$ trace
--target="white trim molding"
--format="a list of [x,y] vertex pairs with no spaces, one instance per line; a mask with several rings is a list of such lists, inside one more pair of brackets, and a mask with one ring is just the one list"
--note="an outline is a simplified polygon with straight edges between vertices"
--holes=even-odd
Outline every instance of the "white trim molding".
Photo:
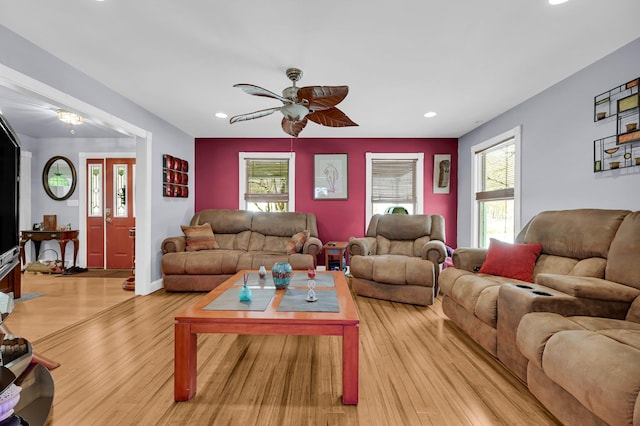
[[470,147],[471,153],[471,196],[471,234],[470,239],[473,247],[479,247],[479,241],[478,204],[475,199],[477,190],[478,180],[481,179],[481,168],[479,167],[477,154],[492,147],[507,141],[513,138],[515,149],[515,155],[514,162],[515,166],[514,185],[514,229],[516,236],[521,228],[521,140],[522,126],[519,125],[505,132],[480,143]]

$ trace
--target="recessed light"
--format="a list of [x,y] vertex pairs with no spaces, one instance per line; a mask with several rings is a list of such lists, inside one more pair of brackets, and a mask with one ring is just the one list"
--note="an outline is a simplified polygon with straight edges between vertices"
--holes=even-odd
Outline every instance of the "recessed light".
[[435,117],[437,114],[436,112],[430,111],[432,112],[428,112],[424,114],[424,117],[429,118]]
[[215,115],[217,118],[226,118],[229,116],[226,113],[222,112],[219,112],[215,113]]
[[569,0],[548,0],[548,3],[551,5],[558,5],[566,2]]

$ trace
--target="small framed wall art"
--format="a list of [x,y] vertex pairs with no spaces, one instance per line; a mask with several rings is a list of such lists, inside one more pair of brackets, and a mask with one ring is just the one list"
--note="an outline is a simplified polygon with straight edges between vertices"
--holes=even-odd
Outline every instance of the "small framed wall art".
[[189,194],[188,185],[188,161],[165,154],[163,156],[163,197],[174,197],[187,198]]
[[434,157],[433,194],[449,194],[450,190],[450,172],[451,154],[436,154]]
[[348,154],[314,154],[314,200],[348,200]]

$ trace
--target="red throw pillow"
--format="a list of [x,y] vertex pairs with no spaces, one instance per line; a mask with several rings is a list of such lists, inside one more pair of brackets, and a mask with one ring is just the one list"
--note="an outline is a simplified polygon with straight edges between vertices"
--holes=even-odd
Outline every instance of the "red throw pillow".
[[532,282],[532,276],[536,260],[542,249],[542,244],[510,244],[491,238],[489,247],[486,259],[479,271],[481,273],[502,276],[528,282]]

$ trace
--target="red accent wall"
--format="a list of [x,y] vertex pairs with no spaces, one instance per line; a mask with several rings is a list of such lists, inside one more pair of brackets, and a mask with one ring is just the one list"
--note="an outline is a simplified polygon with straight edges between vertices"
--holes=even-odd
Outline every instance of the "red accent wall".
[[[210,208],[237,209],[239,185],[238,152],[285,152],[294,151],[296,155],[296,211],[316,213],[319,236],[322,241],[347,241],[350,236],[363,236],[367,225],[365,221],[365,184],[366,152],[387,153],[424,152],[424,212],[428,214],[442,214],[445,219],[447,244],[455,248],[457,237],[457,188],[458,140],[453,138],[401,138],[303,139],[275,138],[271,139],[231,138],[197,138],[195,142],[195,212]],[[317,153],[348,153],[348,200],[313,200],[313,156]],[[450,183],[450,194],[433,194],[433,154],[451,154]]]

